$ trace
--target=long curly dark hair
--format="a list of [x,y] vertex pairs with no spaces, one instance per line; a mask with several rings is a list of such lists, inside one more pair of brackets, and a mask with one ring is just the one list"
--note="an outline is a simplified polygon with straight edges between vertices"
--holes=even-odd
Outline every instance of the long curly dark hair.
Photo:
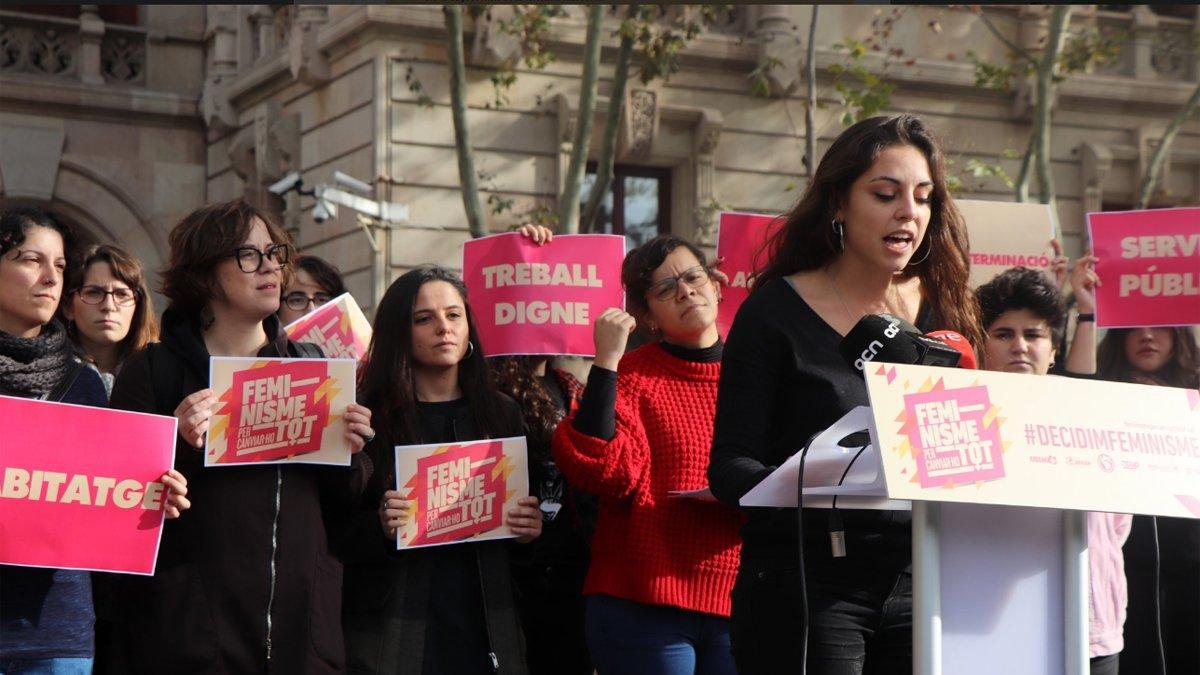
[[555,428],[565,413],[558,408],[535,371],[539,362],[547,359],[543,356],[507,356],[488,359],[497,388],[514,399],[519,404],[526,423],[529,447],[548,451]]
[[969,242],[963,217],[954,204],[946,185],[945,162],[939,143],[930,128],[920,119],[909,114],[868,118],[849,127],[837,137],[822,158],[803,196],[768,240],[756,258],[766,260],[751,290],[762,288],[768,280],[801,271],[820,269],[841,256],[840,240],[830,223],[847,198],[851,185],[870,168],[881,152],[890,147],[910,146],[919,150],[927,160],[933,184],[931,217],[923,242],[912,258],[921,261],[903,270],[904,277],[920,277],[923,296],[931,303],[933,324],[939,327],[954,330],[965,336],[979,349],[982,343],[978,306],[968,283],[969,267]]
[[1200,349],[1190,327],[1172,327],[1173,339],[1172,351],[1166,363],[1157,371],[1150,373],[1138,370],[1130,363],[1126,350],[1127,337],[1135,328],[1115,328],[1108,331],[1098,348],[1097,359],[1097,371],[1102,378],[1118,382],[1139,383],[1153,382],[1160,385],[1184,388],[1200,388]]

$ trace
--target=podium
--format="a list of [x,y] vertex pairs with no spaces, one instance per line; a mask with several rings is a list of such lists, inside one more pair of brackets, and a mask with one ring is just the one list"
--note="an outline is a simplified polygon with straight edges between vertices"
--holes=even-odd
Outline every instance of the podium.
[[[911,508],[913,513],[913,671],[919,675],[1009,675],[1081,675],[1089,672],[1087,511],[1200,518],[1200,391],[1042,376],[872,363],[865,374],[871,406],[854,410],[811,441],[805,452],[804,506],[827,507],[835,494],[840,508]],[[743,506],[795,506],[800,452],[743,497]],[[871,446],[862,453],[838,443],[850,430],[869,430]]]

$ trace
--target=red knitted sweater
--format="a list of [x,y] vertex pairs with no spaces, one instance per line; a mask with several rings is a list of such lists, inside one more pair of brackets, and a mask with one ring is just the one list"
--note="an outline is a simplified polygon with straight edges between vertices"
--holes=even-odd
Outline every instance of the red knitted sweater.
[[599,511],[584,594],[605,594],[642,603],[666,605],[729,617],[730,596],[739,562],[741,514],[721,503],[669,497],[667,492],[705,489],[721,363],[694,363],[670,355],[654,342],[626,354],[619,363],[615,409],[616,434],[609,442],[575,431],[572,414],[558,425],[553,442],[555,462],[571,484],[598,497]]

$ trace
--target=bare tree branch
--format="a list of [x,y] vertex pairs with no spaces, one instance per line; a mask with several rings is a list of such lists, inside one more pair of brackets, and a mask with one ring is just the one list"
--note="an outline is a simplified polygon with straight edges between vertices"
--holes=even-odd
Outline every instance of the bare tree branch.
[[1052,108],[1059,55],[1065,41],[1072,8],[1070,5],[1056,5],[1053,10],[1049,36],[1042,62],[1039,67],[1037,77],[1038,97],[1034,132],[1038,135],[1036,162],[1039,186],[1039,196],[1042,203],[1055,205],[1055,191],[1051,163],[1051,126]]
[[[634,32],[631,25],[630,30],[622,30],[614,72],[605,128],[597,164],[596,178],[586,203],[580,225],[580,232],[592,232],[596,230],[596,219],[605,195],[612,181],[616,141],[624,106],[625,92],[634,43]],[[627,21],[631,20],[637,10],[637,5],[630,5],[627,11]]]
[[1030,62],[1036,62],[1037,60],[1033,55],[1010,40],[995,26],[982,8],[975,12],[978,15],[985,26],[1012,54],[1025,59]]
[[598,79],[601,28],[603,19],[603,4],[595,4],[588,7],[588,22],[583,57],[583,69],[576,127],[570,162],[559,201],[560,216],[559,222],[562,232],[575,233],[579,231],[579,194],[589,148]]
[[807,93],[805,111],[806,139],[806,150],[805,159],[810,180],[815,173],[817,162],[817,143],[814,112],[817,103],[816,88],[815,38],[820,6],[813,4],[808,37],[806,60]]
[[1139,191],[1138,208],[1147,209],[1162,169],[1168,160],[1171,146],[1180,129],[1187,119],[1195,113],[1200,103],[1200,84],[1198,84],[1189,98],[1168,125],[1154,152],[1148,165]]
[[462,199],[470,233],[474,238],[487,235],[473,158],[473,149],[466,117],[467,109],[465,90],[465,60],[463,44],[462,9],[461,5],[444,5],[443,10],[446,29],[450,77],[451,111],[455,132],[455,140]]

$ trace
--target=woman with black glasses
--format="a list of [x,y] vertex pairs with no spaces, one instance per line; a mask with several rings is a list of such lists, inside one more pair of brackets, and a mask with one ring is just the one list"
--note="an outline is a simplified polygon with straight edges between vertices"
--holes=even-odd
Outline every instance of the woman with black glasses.
[[342,416],[353,459],[350,468],[301,464],[204,467],[202,451],[217,396],[208,386],[210,356],[281,358],[319,355],[321,350],[286,339],[277,316],[281,289],[288,282],[291,246],[286,234],[268,215],[240,199],[199,209],[185,218],[169,235],[170,253],[162,290],[170,303],[163,316],[162,341],[131,357],[118,375],[110,404],[116,408],[176,416],[180,424],[174,466],[189,479],[194,509],[164,528],[156,573],[153,577],[122,578],[115,594],[118,621],[109,650],[111,672],[338,672],[345,668],[340,617],[342,567],[330,551],[326,536],[325,513],[350,501],[357,477],[367,475],[359,452],[373,433],[368,409],[351,403]]
[[67,283],[72,293],[59,307],[66,321],[67,332],[78,350],[96,369],[110,392],[115,375],[129,356],[158,338],[158,323],[141,264],[137,259],[119,247],[108,245],[92,246],[85,254],[81,265],[73,269],[72,279]]
[[347,291],[340,272],[337,268],[319,257],[304,255],[297,258],[294,263],[294,274],[291,281],[284,289],[278,314],[282,324],[286,326]]

